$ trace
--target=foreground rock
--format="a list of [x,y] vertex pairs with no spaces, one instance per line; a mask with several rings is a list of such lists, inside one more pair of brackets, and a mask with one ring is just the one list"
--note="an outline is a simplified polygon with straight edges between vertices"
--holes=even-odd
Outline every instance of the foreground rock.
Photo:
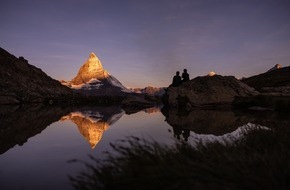
[[228,105],[232,103],[236,97],[244,97],[253,96],[259,94],[256,90],[250,87],[244,83],[238,80],[232,76],[225,76],[216,75],[212,76],[197,77],[177,87],[169,87],[166,94],[164,98],[164,104],[173,107],[183,107],[189,109],[193,107],[207,106],[218,105]]
[[0,104],[15,104],[29,102],[42,102],[65,97],[72,94],[72,91],[68,88],[64,86],[58,81],[53,79],[47,75],[40,69],[34,66],[29,64],[28,61],[21,57],[18,58],[4,50],[5,49],[0,48]]

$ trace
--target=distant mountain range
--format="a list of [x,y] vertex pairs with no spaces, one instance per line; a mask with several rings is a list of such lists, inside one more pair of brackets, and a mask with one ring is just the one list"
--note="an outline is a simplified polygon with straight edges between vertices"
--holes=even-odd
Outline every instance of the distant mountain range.
[[146,94],[154,96],[159,96],[160,98],[163,94],[164,96],[165,91],[165,87],[157,87],[147,86],[149,87],[141,88],[130,88],[130,90],[136,93],[142,94]]

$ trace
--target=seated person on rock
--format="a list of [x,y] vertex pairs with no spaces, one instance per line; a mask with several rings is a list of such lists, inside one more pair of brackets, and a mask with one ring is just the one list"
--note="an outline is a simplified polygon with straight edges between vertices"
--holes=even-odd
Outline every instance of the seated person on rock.
[[181,78],[179,74],[179,71],[177,71],[175,76],[173,77],[173,81],[171,85],[169,86],[173,86],[176,87],[180,85],[181,83]]
[[186,82],[190,80],[189,78],[189,74],[187,73],[187,69],[184,69],[182,75],[182,82]]

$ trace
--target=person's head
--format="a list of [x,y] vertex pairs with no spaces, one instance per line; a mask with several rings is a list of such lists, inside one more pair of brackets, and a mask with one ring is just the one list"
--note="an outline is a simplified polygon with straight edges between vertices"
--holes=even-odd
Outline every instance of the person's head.
[[187,71],[187,69],[182,70],[186,73]]
[[180,74],[178,70],[176,73],[176,75],[179,75]]

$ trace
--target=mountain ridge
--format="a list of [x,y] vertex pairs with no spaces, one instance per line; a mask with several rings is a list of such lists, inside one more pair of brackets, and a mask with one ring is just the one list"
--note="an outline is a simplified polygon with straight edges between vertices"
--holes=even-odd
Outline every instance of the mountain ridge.
[[290,86],[290,66],[286,66],[288,67],[281,67],[277,69],[273,69],[273,68],[268,71],[267,72],[252,76],[247,78],[243,78],[241,81],[258,90],[259,91],[263,91],[264,88],[275,87],[273,88],[281,87],[285,87]]
[[18,58],[7,51],[0,47],[0,104],[15,104],[33,102],[44,102],[53,99],[61,98],[73,94],[72,90],[64,86],[58,81],[52,78],[45,73],[40,69],[28,63],[28,61],[23,57]]

